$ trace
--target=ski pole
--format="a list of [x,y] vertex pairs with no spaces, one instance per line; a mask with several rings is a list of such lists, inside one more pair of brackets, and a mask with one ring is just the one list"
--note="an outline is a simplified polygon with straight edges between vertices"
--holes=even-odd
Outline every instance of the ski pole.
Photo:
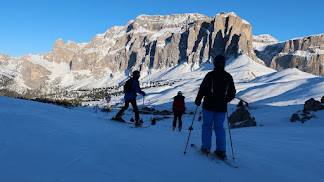
[[145,96],[143,96],[143,106],[142,106],[144,109],[144,104]]
[[232,139],[230,130],[230,126],[229,122],[228,111],[227,113],[227,117],[228,125],[230,140],[232,153],[233,158],[233,162],[235,158],[234,156],[234,152],[232,143]]
[[193,126],[192,128],[194,121],[195,117],[198,107],[199,106],[197,106],[195,111],[191,126],[189,128],[190,131],[189,134],[186,145],[184,153],[185,156],[187,148],[189,141],[189,137],[190,139],[191,131],[193,130]]

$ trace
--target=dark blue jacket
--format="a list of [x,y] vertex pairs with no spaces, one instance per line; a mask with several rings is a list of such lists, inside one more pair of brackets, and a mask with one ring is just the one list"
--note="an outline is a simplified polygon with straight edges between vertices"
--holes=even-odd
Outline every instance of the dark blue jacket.
[[132,92],[127,93],[126,92],[124,97],[125,99],[126,100],[135,100],[137,95],[136,93],[143,94],[143,93],[139,85],[139,81],[136,79],[132,78],[130,79],[133,79],[132,90]]
[[218,112],[227,112],[227,103],[234,99],[236,92],[233,79],[231,75],[224,70],[218,71],[213,70],[215,71],[208,72],[200,86],[200,88],[195,102],[201,102],[202,98],[204,98],[203,106],[202,107],[207,110]]

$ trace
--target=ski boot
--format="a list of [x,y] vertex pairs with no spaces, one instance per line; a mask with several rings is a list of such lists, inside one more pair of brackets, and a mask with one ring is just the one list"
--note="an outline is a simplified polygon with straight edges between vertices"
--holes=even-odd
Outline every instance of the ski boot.
[[174,126],[173,126],[173,130],[174,132],[176,127]]
[[144,122],[142,122],[138,120],[136,120],[135,123],[135,127],[141,127],[143,123]]
[[201,152],[207,155],[211,154],[210,153],[210,149],[208,148],[201,148],[201,150],[200,148]]
[[111,119],[117,121],[122,122],[127,122],[120,116],[116,116]]
[[215,153],[215,155],[223,160],[226,160],[227,159],[226,152],[227,151],[217,151],[217,150],[213,153]]
[[178,130],[180,133],[182,129],[182,127],[179,127]]

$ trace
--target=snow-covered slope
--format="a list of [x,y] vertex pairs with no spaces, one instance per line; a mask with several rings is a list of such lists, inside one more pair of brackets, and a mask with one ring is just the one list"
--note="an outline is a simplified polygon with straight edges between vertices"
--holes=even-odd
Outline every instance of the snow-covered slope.
[[[226,68],[234,77],[239,96],[248,100],[252,97],[251,112],[260,126],[248,128],[235,129],[231,130],[237,169],[233,169],[222,163],[218,164],[206,158],[189,147],[185,156],[183,154],[189,132],[187,129],[190,125],[194,115],[184,114],[183,119],[183,132],[172,131],[172,117],[157,121],[156,125],[149,128],[133,128],[129,125],[97,118],[98,116],[109,118],[115,115],[119,109],[114,109],[107,115],[103,113],[94,113],[92,108],[79,108],[67,109],[62,107],[34,102],[14,99],[0,96],[0,181],[76,181],[80,182],[97,181],[185,181],[189,182],[204,181],[249,181],[253,182],[292,181],[296,182],[315,181],[324,181],[324,175],[322,171],[324,165],[324,147],[322,143],[324,125],[323,121],[324,111],[317,111],[314,118],[305,123],[291,123],[289,119],[292,113],[303,108],[301,103],[305,101],[306,96],[318,99],[324,89],[324,79],[307,74],[294,69],[277,72],[262,66],[243,56],[236,60],[229,62]],[[198,87],[206,73],[213,67],[209,63],[198,69],[194,66],[182,64],[172,69],[157,70],[140,81],[175,79],[179,80],[171,86],[156,87],[144,90],[148,93],[144,104],[141,96],[138,97],[139,108],[144,105],[158,110],[171,109],[172,99],[178,90],[182,90],[186,99],[186,105],[188,113],[194,111],[196,107],[193,102],[196,95]],[[201,122],[195,120],[189,143],[201,144]],[[163,116],[141,115],[146,126],[150,123],[150,118]],[[124,114],[124,119],[129,120],[133,115],[131,108]],[[234,109],[237,101],[233,101],[229,106],[230,114]],[[227,154],[231,158],[231,150],[227,136]],[[121,97],[114,97],[112,102],[121,102]],[[250,82],[245,81],[256,76],[258,77]],[[248,74],[239,74],[245,70]],[[198,113],[202,110],[199,106]],[[215,146],[213,141],[213,151]]]

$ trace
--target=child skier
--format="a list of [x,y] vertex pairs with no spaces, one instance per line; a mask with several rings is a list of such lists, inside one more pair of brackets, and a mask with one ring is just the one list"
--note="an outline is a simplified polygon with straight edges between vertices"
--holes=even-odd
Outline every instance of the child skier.
[[185,97],[183,96],[181,91],[179,91],[177,96],[174,97],[173,108],[174,115],[173,126],[173,130],[175,130],[176,126],[177,120],[179,120],[178,131],[182,132],[181,131],[182,127],[182,121],[181,117],[185,110],[185,100],[184,102]]

